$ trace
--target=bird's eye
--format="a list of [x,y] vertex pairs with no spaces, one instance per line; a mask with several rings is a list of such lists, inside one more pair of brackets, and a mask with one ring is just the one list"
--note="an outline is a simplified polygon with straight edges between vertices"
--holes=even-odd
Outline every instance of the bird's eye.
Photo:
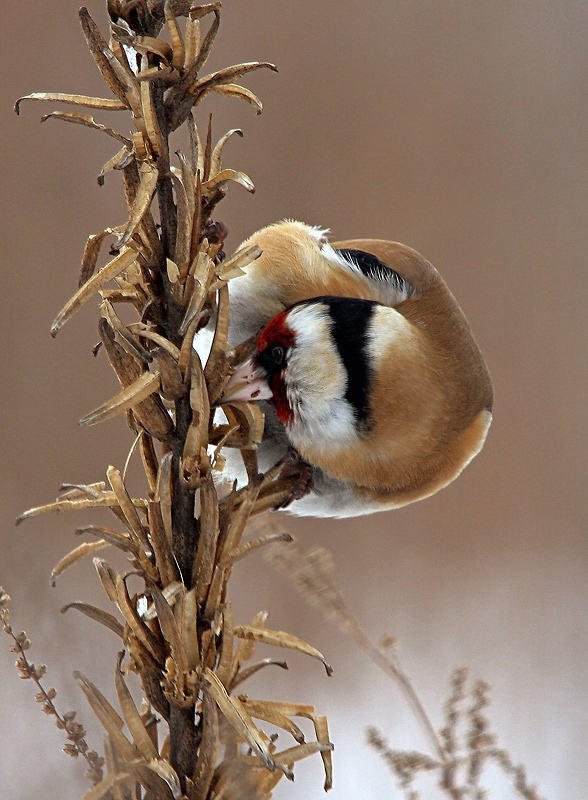
[[286,348],[282,345],[274,345],[271,350],[271,356],[276,365],[280,366],[284,363],[286,354]]

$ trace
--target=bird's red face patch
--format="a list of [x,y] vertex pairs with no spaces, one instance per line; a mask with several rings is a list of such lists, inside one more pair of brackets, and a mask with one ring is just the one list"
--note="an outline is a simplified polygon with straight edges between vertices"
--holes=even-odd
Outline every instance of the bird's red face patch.
[[[285,355],[294,342],[295,332],[287,326],[285,321],[288,311],[281,312],[267,324],[258,337],[256,362],[266,373],[268,382],[272,391],[275,408],[279,418],[285,425],[293,422],[293,413],[288,400],[286,384],[283,377],[283,369],[285,365]],[[284,360],[276,358],[275,354],[280,352],[280,348],[284,354]]]
[[287,348],[291,346],[294,340],[295,336],[294,332],[284,323],[289,310],[285,310],[273,318],[261,332],[258,338],[257,347],[258,355],[272,345],[280,344]]

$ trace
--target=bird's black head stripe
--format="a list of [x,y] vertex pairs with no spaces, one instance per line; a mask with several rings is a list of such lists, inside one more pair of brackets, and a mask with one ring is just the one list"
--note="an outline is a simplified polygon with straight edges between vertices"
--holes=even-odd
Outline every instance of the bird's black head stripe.
[[352,262],[360,271],[363,275],[372,280],[390,285],[398,291],[402,291],[406,289],[405,282],[397,272],[386,265],[382,261],[372,254],[358,249],[341,248],[336,250],[348,261]]

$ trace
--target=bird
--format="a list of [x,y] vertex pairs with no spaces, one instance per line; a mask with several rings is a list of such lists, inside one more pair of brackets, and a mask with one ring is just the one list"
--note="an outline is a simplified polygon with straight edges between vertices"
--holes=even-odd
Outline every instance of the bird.
[[245,274],[230,281],[230,345],[235,345],[258,333],[255,354],[235,371],[220,403],[257,400],[266,414],[266,427],[258,452],[260,469],[267,469],[289,454],[308,478],[304,489],[293,493],[286,510],[298,516],[349,517],[397,508],[430,496],[453,481],[483,446],[492,418],[493,390],[489,372],[463,312],[438,271],[418,251],[397,242],[377,239],[355,239],[329,243],[326,230],[289,219],[269,226],[252,235],[242,246],[259,245],[262,254],[247,267]]

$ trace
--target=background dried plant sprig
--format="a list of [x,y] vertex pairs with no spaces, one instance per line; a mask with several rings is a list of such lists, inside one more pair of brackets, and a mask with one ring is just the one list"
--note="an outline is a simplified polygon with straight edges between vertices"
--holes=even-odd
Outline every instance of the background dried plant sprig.
[[[529,783],[524,766],[515,764],[507,750],[499,747],[484,710],[489,704],[489,685],[483,680],[475,681],[468,692],[468,669],[463,667],[456,669],[451,676],[449,694],[444,706],[444,723],[440,731],[436,730],[412,682],[400,663],[394,637],[386,636],[378,647],[370,640],[345,602],[342,590],[334,578],[335,566],[331,555],[325,548],[315,547],[305,551],[296,542],[272,544],[264,558],[283,574],[306,601],[321,612],[327,619],[352,638],[358,646],[401,690],[429,742],[433,756],[419,752],[390,749],[382,733],[373,727],[367,730],[368,743],[382,755],[394,774],[407,800],[419,800],[420,794],[415,783],[423,773],[434,773],[438,779],[437,785],[442,794],[452,800],[485,800],[489,795],[481,783],[486,766],[494,763],[510,780],[517,796],[529,800],[542,800],[535,786]],[[279,533],[284,528],[273,518],[256,524],[259,531]]]
[[[270,63],[250,61],[201,76],[220,24],[220,2],[197,7],[178,0],[109,0],[110,34],[107,42],[85,7],[79,17],[89,49],[114,98],[36,92],[18,100],[53,101],[101,111],[130,111],[134,129],[128,137],[80,112],[53,112],[43,117],[82,125],[113,137],[122,146],[101,170],[99,183],[111,169],[121,171],[129,220],[89,236],[82,258],[78,289],[57,315],[50,330],[54,336],[92,297],[100,296],[100,341],[120,384],[120,391],[83,417],[81,425],[93,425],[123,413],[135,437],[124,470],[109,465],[105,481],[65,486],[56,501],[25,511],[18,522],[41,514],[100,507],[111,509],[119,528],[88,525],[77,531],[92,538],[69,553],[53,568],[52,579],[91,554],[107,597],[116,607],[119,616],[80,601],[68,605],[107,627],[121,639],[124,647],[114,667],[120,714],[89,679],[77,671],[75,677],[106,732],[103,778],[100,757],[89,756],[82,727],[63,717],[73,748],[91,761],[93,788],[85,798],[244,798],[267,799],[282,776],[292,777],[293,763],[318,751],[324,761],[326,790],[332,783],[327,720],[313,706],[254,699],[232,692],[256,671],[284,662],[268,658],[251,664],[258,641],[302,652],[329,664],[317,649],[290,634],[266,628],[267,612],[259,612],[250,625],[235,624],[226,588],[234,564],[261,547],[289,535],[272,533],[241,543],[249,517],[285,500],[295,479],[280,478],[281,465],[260,476],[255,451],[263,431],[263,415],[256,405],[236,403],[223,408],[228,423],[215,423],[216,406],[233,367],[243,359],[251,342],[233,350],[227,346],[229,303],[227,283],[260,254],[259,248],[245,248],[226,259],[223,249],[226,229],[210,217],[232,181],[254,192],[252,180],[241,171],[223,168],[223,150],[234,129],[213,145],[211,117],[202,139],[192,111],[210,91],[243,99],[261,111],[259,98],[233,81]],[[239,448],[249,475],[249,484],[219,500],[212,473],[222,471],[224,447]],[[131,497],[126,485],[126,468],[133,451],[139,450],[148,489],[144,497]],[[210,356],[203,367],[192,345],[195,334],[214,317],[216,326]],[[177,152],[177,167],[171,164],[169,135],[184,123],[189,133],[190,153]],[[112,545],[125,553],[131,568],[122,574],[96,553]],[[279,749],[275,736],[266,735],[253,719],[275,724],[294,738],[295,746]],[[138,675],[146,698],[138,709],[126,684],[130,671]],[[40,679],[23,654],[28,639],[13,635],[27,678]],[[292,716],[311,719],[316,739],[308,743]],[[109,237],[111,260],[97,270],[101,249]],[[127,580],[132,575],[142,578],[143,590],[132,593]],[[136,322],[123,322],[122,305],[136,310]],[[154,714],[164,719],[169,734],[160,736]],[[202,37],[201,20],[211,15],[213,22]],[[50,692],[42,700],[52,710]],[[157,198],[158,216],[151,211]]]

